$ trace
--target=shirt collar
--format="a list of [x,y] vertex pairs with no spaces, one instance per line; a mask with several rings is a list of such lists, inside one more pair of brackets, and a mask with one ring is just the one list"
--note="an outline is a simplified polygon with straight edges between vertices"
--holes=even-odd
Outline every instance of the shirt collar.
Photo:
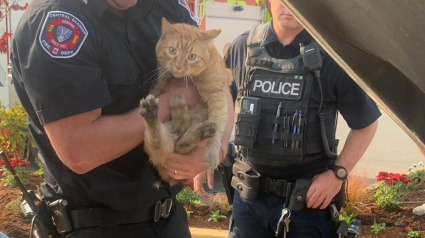
[[94,13],[99,20],[103,14],[109,7],[109,5],[104,1],[106,0],[88,0],[87,5],[87,6],[91,8],[91,9]]
[[[312,38],[312,37],[305,29],[299,33],[290,44],[293,47],[297,50],[301,49],[299,44],[302,43],[305,45],[309,44]],[[278,41],[278,39],[273,27],[272,26],[272,21],[270,21],[269,26],[263,41],[262,42],[260,46],[263,47],[267,45],[268,44]]]
[[125,11],[126,18],[128,21],[132,21],[138,19],[142,19],[149,15],[153,9],[155,4],[155,1],[157,0],[138,0],[135,6]]

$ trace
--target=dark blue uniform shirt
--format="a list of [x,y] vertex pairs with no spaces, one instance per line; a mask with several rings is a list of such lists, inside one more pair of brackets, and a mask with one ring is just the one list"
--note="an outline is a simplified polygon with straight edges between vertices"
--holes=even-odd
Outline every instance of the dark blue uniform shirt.
[[[378,119],[381,114],[374,101],[355,83],[328,54],[323,60],[323,66],[321,70],[321,79],[323,90],[323,108],[336,104],[339,111],[344,118],[351,129],[360,129],[368,126]],[[323,154],[318,154],[308,155],[307,161],[311,160],[311,162],[285,169],[279,169],[268,166],[263,166],[252,164],[250,165],[263,175],[275,178],[282,178],[291,180],[301,177],[311,177],[326,170],[330,162],[330,159],[321,159],[317,160],[317,158],[325,158]],[[236,101],[237,94],[241,84],[245,80],[246,74],[245,66],[247,43],[247,38],[250,32],[246,32],[234,40],[225,57],[226,64],[233,72],[234,81],[231,87],[233,97]],[[312,36],[305,30],[298,34],[290,44],[285,46],[279,42],[273,27],[271,27],[260,46],[264,46],[271,57],[279,59],[285,59],[292,58],[300,54],[300,42],[307,46],[312,40]],[[312,92],[310,98],[309,107],[319,107],[321,93],[316,79],[313,83]]]
[[29,130],[40,150],[46,181],[40,188],[47,199],[67,198],[71,207],[105,206],[118,210],[145,209],[159,200],[170,196],[170,191],[164,188],[154,188],[153,183],[159,180],[158,174],[148,161],[141,145],[117,159],[94,169],[86,174],[78,175],[65,166],[58,158],[47,137],[43,125],[67,117],[101,108],[103,115],[114,115],[126,113],[138,106],[141,99],[148,95],[153,80],[147,80],[156,68],[155,46],[161,34],[161,18],[165,17],[172,23],[180,22],[197,25],[184,4],[178,0],[157,1],[151,0],[138,1],[134,7],[120,13],[112,11],[104,0],[89,0],[87,4],[80,0],[36,0],[31,3],[21,19],[12,43],[12,73],[17,93],[29,117]]

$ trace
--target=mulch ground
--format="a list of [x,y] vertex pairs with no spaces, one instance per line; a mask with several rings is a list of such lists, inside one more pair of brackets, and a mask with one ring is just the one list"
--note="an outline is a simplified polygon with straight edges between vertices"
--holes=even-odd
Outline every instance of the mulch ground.
[[[21,192],[19,189],[10,187],[8,186],[4,186],[4,182],[0,182],[0,231],[5,234],[12,238],[25,238],[29,237],[29,233],[31,225],[31,218],[26,218],[18,212],[22,209],[20,207],[21,201]],[[39,185],[43,181],[42,177],[34,174],[29,175],[28,183],[25,184],[26,188],[30,190],[37,191]]]
[[[410,192],[402,199],[401,203],[397,208],[391,209],[382,208],[372,204],[361,214],[356,217],[362,221],[362,237],[367,238],[400,238],[407,237],[407,232],[404,228],[410,224],[412,224],[413,231],[419,231],[420,233],[419,237],[425,238],[425,216],[417,216],[411,211],[416,207],[425,203],[425,183],[423,182],[416,185],[414,190]],[[373,234],[371,227],[375,223],[386,223],[386,229],[382,232],[378,234]]]

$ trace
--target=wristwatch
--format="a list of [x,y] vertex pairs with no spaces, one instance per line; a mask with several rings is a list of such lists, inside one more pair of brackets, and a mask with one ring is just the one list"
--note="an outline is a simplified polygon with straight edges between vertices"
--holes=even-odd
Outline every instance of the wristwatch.
[[342,166],[335,165],[331,165],[330,168],[334,172],[336,177],[341,180],[344,181],[346,181],[348,177],[348,172],[346,168]]

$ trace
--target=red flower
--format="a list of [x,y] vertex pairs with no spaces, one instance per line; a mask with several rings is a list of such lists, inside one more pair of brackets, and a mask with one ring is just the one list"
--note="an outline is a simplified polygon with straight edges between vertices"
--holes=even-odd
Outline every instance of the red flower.
[[405,227],[405,230],[409,232],[410,231],[412,230],[412,223],[409,223],[409,225]]
[[386,180],[389,179],[385,176],[378,176],[380,175],[376,176],[376,181]]
[[378,176],[382,176],[386,177],[390,176],[388,174],[388,172],[380,171],[382,172],[379,172]]
[[0,133],[6,136],[9,134],[9,129],[7,128],[3,128]]
[[2,175],[2,171],[0,169],[0,177]]
[[192,181],[184,185],[187,187],[189,187],[193,192],[194,190],[194,184],[193,179]]
[[190,205],[186,205],[182,207],[185,209],[186,210],[190,210]]

